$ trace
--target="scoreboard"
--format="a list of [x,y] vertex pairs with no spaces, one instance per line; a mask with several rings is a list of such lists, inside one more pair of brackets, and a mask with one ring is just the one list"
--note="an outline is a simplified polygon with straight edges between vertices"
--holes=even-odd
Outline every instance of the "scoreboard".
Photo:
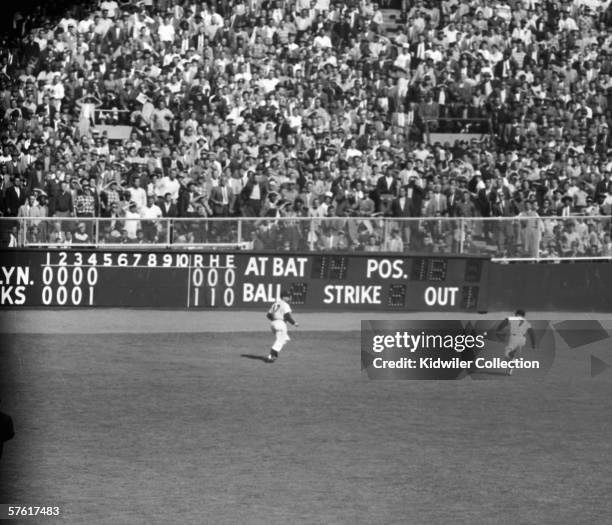
[[79,250],[16,250],[0,250],[0,291],[2,307],[96,307],[146,307],[203,309],[232,308],[236,309],[261,308],[276,299],[283,288],[290,292],[292,304],[315,310],[381,310],[484,311],[487,307],[486,293],[489,263],[488,258],[469,256],[408,256],[401,254],[338,253],[228,252],[205,251]]

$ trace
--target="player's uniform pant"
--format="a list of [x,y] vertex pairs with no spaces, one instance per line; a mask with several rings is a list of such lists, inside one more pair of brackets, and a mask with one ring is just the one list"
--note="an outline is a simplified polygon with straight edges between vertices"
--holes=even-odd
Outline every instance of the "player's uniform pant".
[[514,353],[514,358],[518,357],[518,354],[523,347],[526,343],[526,339],[524,336],[511,334],[507,345],[505,349],[504,354],[508,359],[513,351]]
[[275,336],[275,340],[271,348],[277,352],[280,352],[285,345],[290,339],[288,335],[287,325],[285,321],[281,320],[275,320],[271,322],[271,329]]

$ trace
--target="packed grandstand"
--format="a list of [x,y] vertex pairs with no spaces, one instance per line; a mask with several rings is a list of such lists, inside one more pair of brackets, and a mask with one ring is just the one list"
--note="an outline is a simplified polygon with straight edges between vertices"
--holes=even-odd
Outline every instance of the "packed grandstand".
[[612,13],[606,0],[504,2],[468,1],[337,2],[322,0],[181,3],[169,0],[118,3],[78,3],[61,12],[52,3],[15,13],[0,50],[2,229],[4,246],[86,243],[165,244],[242,243],[253,249],[324,250],[471,253],[486,251],[499,257],[611,256],[612,176]]

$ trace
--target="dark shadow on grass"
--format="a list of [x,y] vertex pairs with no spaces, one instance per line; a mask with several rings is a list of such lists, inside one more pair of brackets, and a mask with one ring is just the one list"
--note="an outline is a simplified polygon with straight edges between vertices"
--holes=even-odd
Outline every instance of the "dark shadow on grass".
[[267,362],[267,354],[266,356],[250,354],[241,354],[240,357],[254,360],[258,360],[264,362],[264,363]]

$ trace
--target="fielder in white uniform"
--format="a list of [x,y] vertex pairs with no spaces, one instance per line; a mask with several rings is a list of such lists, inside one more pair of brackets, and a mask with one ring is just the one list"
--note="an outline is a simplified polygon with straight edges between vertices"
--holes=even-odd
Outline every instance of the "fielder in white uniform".
[[[517,359],[526,343],[527,334],[529,336],[532,349],[535,349],[535,336],[531,324],[525,318],[525,311],[521,310],[516,310],[515,315],[507,318],[498,326],[498,331],[503,330],[507,325],[509,332],[508,341],[504,351],[505,358],[511,361]],[[509,368],[509,375],[512,374],[513,368]]]
[[296,327],[300,325],[292,318],[292,311],[290,306],[287,301],[290,299],[290,294],[286,291],[282,291],[279,299],[273,303],[268,312],[267,317],[271,322],[271,329],[275,336],[275,340],[271,348],[269,356],[267,358],[267,363],[274,363],[278,357],[280,352],[284,346],[290,339],[288,335],[287,322]]

